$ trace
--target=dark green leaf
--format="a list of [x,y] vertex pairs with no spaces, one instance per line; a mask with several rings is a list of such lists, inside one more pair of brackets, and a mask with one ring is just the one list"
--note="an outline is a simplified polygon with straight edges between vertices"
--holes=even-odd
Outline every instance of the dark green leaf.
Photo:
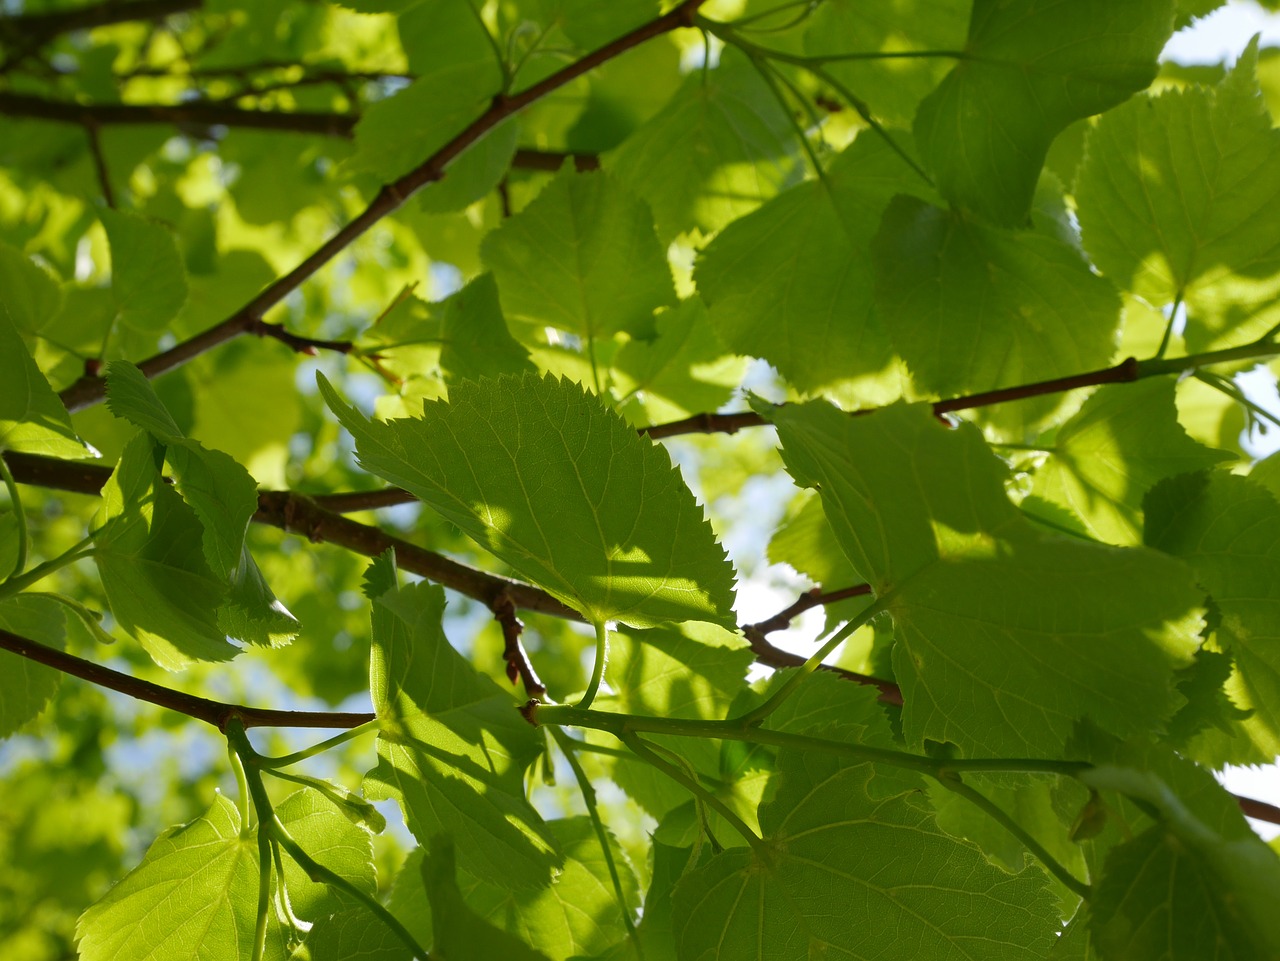
[[165,226],[137,215],[107,209],[99,214],[110,244],[112,289],[116,304],[116,320],[125,326],[140,331],[152,333],[164,330],[183,307],[187,297],[187,283],[185,269],[173,235]]

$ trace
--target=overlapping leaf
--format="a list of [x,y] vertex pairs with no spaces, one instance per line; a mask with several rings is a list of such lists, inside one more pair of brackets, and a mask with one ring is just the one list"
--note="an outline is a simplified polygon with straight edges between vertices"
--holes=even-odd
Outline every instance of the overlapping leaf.
[[67,410],[40,371],[19,334],[7,305],[8,297],[0,292],[0,451],[11,450],[77,459],[86,456],[87,450],[73,429]]
[[1225,688],[1236,706],[1252,712],[1250,716],[1231,725],[1233,738],[1212,730],[1204,734],[1198,755],[1216,763],[1270,762],[1280,754],[1280,505],[1271,493],[1246,478],[1219,473],[1185,475],[1162,483],[1147,497],[1147,543],[1185,559],[1196,572],[1197,580],[1212,596],[1216,642],[1233,658],[1234,670]]
[[183,307],[187,296],[186,272],[172,232],[162,225],[137,215],[108,209],[99,214],[110,244],[112,289],[116,307],[116,318],[123,325],[145,333],[163,331]]
[[[40,713],[57,690],[62,676],[58,671],[6,651],[0,651],[0,738],[7,737]],[[0,628],[55,649],[64,647],[65,615],[56,603],[47,598],[28,595],[19,595],[0,601]]]
[[573,384],[528,375],[456,384],[448,402],[425,403],[422,418],[372,423],[344,404],[323,378],[320,390],[345,427],[355,436],[362,466],[416,495],[520,573],[575,607],[590,621],[618,620],[640,627],[677,619],[731,623],[732,569],[687,488],[663,451],[642,439],[617,416]]
[[1053,138],[1072,121],[1106,110],[1147,86],[1157,74],[1157,58],[1173,27],[1172,0],[1017,0],[975,0],[964,55],[935,91],[921,103],[913,126],[921,155],[936,176],[941,192],[952,202],[998,224],[1017,227],[1025,222],[1041,167]]
[[1185,567],[1147,548],[1117,549],[1039,534],[1008,500],[1003,489],[1004,470],[972,428],[946,431],[923,408],[897,407],[863,418],[850,418],[826,404],[782,407],[774,413],[789,471],[804,485],[818,487],[825,511],[852,566],[870,582],[893,616],[897,641],[893,663],[905,697],[904,731],[912,744],[927,738],[958,743],[965,752],[1058,755],[1077,717],[1086,716],[1120,734],[1159,728],[1176,706],[1172,670],[1188,662],[1195,648],[1200,598]]
[[385,722],[378,741],[379,764],[366,775],[365,790],[369,798],[399,800],[410,828],[420,840],[445,832],[459,844],[462,865],[476,877],[505,888],[545,886],[558,859],[557,843],[524,795],[523,772],[539,751],[539,739],[517,711],[511,698],[449,646],[441,625],[445,599],[441,589],[424,583],[397,589],[393,564],[386,554],[369,569],[367,591],[373,606],[373,641],[369,685],[377,714]]
[[1130,385],[1104,387],[1093,394],[1076,414],[1055,433],[1052,454],[1036,472],[1032,494],[1073,511],[1091,536],[1112,544],[1136,544],[1142,542],[1142,499],[1154,484],[1165,477],[1205,469],[1232,457],[1205,447],[1189,438],[1178,422],[1174,396],[1175,384],[1169,378],[1152,378]]
[[921,958],[1013,959],[1042,957],[1053,941],[1059,922],[1042,874],[1032,867],[1012,876],[990,865],[978,849],[939,830],[913,779],[882,774],[866,764],[846,766],[829,757],[783,755],[778,795],[760,810],[767,854],[737,848],[716,856],[708,865],[686,874],[675,890],[675,928],[678,957],[703,961],[800,961],[822,953],[905,961]]
[[1090,134],[1077,188],[1079,215],[1087,250],[1099,267],[1121,285],[1160,307],[1181,301],[1187,305],[1186,341],[1190,350],[1245,342],[1262,334],[1278,320],[1274,307],[1280,287],[1280,142],[1255,81],[1256,47],[1250,47],[1216,88],[1195,87],[1135,101],[1103,116]]

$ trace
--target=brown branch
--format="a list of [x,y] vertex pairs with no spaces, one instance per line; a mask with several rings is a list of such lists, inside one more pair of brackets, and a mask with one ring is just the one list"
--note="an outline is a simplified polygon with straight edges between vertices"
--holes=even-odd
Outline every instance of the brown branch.
[[109,171],[102,148],[97,124],[86,124],[84,129],[88,140],[91,155],[102,192],[104,200],[108,208],[115,209],[116,205],[113,188],[110,181]]
[[515,600],[504,591],[491,606],[495,616],[501,627],[504,639],[503,655],[507,666],[506,671],[508,679],[514,684],[518,680],[522,681],[526,694],[532,698],[542,699],[547,690],[532,666],[520,640],[524,627],[517,615]]
[[572,159],[576,171],[583,172],[599,169],[601,163],[597,155],[584,153],[518,148],[513,159],[513,166],[524,169],[557,172],[566,160]]
[[418,500],[415,496],[400,488],[385,488],[379,490],[310,495],[313,502],[325,510],[340,514],[397,506],[409,503],[414,503]]
[[355,350],[355,345],[349,341],[324,340],[305,337],[288,332],[282,325],[256,320],[249,324],[247,332],[277,340],[289,347],[295,352],[315,357],[319,350],[325,350],[348,354]]
[[[395,210],[422,187],[441,178],[449,164],[497,125],[547,94],[642,43],[680,27],[691,26],[697,10],[705,0],[685,0],[668,13],[641,26],[572,63],[517,94],[499,94],[488,109],[460,133],[407,174],[384,186],[362,213],[356,216],[294,269],[276,280],[249,303],[214,327],[138,364],[145,376],[154,378],[221,344],[242,335],[269,310],[309,279],[378,221]],[[101,402],[105,395],[105,381],[100,377],[85,375],[60,393],[69,410],[76,411]]]
[[373,714],[344,712],[303,712],[250,707],[215,701],[175,690],[119,672],[41,644],[0,628],[0,648],[22,657],[111,690],[170,709],[224,730],[226,723],[234,717],[239,719],[246,728],[259,726],[321,728],[352,728],[373,719]]
[[0,36],[11,36],[38,39],[42,42],[62,34],[79,30],[138,20],[159,20],[172,15],[199,9],[203,4],[203,0],[133,0],[127,3],[120,0],[107,0],[100,3],[60,10],[21,14],[0,18]]

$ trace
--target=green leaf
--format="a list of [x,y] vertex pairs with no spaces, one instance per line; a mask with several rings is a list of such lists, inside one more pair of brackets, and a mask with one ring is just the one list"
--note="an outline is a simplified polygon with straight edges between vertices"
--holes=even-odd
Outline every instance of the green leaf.
[[1142,543],[1142,501],[1148,490],[1163,478],[1208,468],[1232,458],[1230,454],[1209,449],[1190,439],[1178,422],[1175,401],[1175,382],[1168,378],[1150,378],[1134,384],[1108,386],[1096,391],[1054,437],[1052,453],[1035,473],[1033,494],[1075,512],[1090,535],[1106,542],[1127,545]]
[[[0,738],[8,737],[43,710],[58,689],[62,676],[60,672],[6,651],[0,651]],[[21,594],[0,601],[0,628],[61,651],[65,643],[65,618],[62,610],[47,598]]]
[[435,932],[435,952],[451,961],[488,961],[499,958],[515,961],[549,961],[546,955],[536,950],[524,941],[489,923],[469,908],[463,900],[456,878],[454,839],[443,834],[432,838],[428,857],[422,862],[422,874],[430,902]]
[[[919,388],[932,396],[949,396],[1043,380],[1105,366],[1112,358],[1122,303],[1109,283],[1095,274],[1076,248],[1044,231],[1012,231],[983,225],[963,214],[940,209],[910,197],[898,197],[888,207],[873,247],[877,273],[876,302],[880,315],[893,318],[892,339]],[[1064,395],[1058,394],[988,413],[988,417],[1018,440],[1063,407]]]
[[[81,916],[77,928],[80,956],[85,961],[147,961],[165,957],[205,957],[251,957],[256,922],[259,869],[258,844],[253,832],[243,833],[235,803],[218,794],[209,810],[196,820],[165,832],[152,844],[142,862]],[[284,954],[278,924],[268,925],[268,958]]]
[[830,56],[837,59],[825,64],[825,70],[866,101],[874,115],[887,124],[909,125],[921,100],[940,83],[955,60],[948,57],[838,59],[849,55],[890,53],[902,55],[915,51],[961,50],[964,46],[971,4],[965,0],[827,0],[815,11],[804,34],[804,53],[814,57]]
[[149,435],[139,433],[129,442],[102,493],[103,501],[95,537],[94,556],[113,615],[123,628],[141,642],[157,663],[169,670],[180,670],[195,660],[229,660],[238,653],[218,625],[216,611],[226,597],[226,585],[210,571],[201,545],[204,529],[197,515],[164,481],[158,469],[157,447]]
[[617,416],[573,384],[529,375],[455,384],[449,402],[425,403],[422,418],[373,423],[345,404],[322,376],[319,384],[327,402],[354,437],[363,467],[412,492],[506,563],[581,612],[591,622],[618,620],[637,626],[692,619],[731,624],[732,570],[692,497],[663,451],[639,437]]
[[776,194],[789,170],[795,149],[792,124],[755,68],[730,47],[715,70],[690,73],[671,102],[605,158],[605,167],[651,206],[660,238],[666,242],[692,227],[712,234]]
[[547,12],[562,20],[566,35],[585,50],[593,50],[647,21],[656,18],[659,12],[659,4],[654,0],[616,0],[603,4],[593,0],[542,0]]
[[1132,0],[1118,4],[1108,0],[975,0],[964,58],[920,105],[913,128],[920,151],[946,199],[1000,225],[1019,226],[1026,220],[1042,165],[1053,138],[1074,120],[1110,109],[1145,87],[1156,77],[1158,56],[1172,30],[1172,0]]
[[[628,935],[604,855],[591,821],[586,816],[547,822],[565,854],[564,866],[547,888],[514,890],[463,878],[457,883],[467,910],[488,923],[518,937],[554,961],[596,957]],[[635,908],[639,899],[634,873],[616,841],[609,835],[613,859],[618,868],[629,911]]]
[[872,303],[874,275],[870,258],[871,242],[884,207],[896,193],[918,193],[924,186],[894,152],[875,136],[861,136],[834,161],[823,179],[807,181],[780,194],[756,211],[733,222],[713,240],[700,257],[695,276],[713,326],[731,351],[768,360],[799,390],[814,392],[854,379],[862,379],[867,396],[874,402],[890,401],[901,394],[889,340]]
[[15,327],[13,316],[4,303],[0,303],[0,451],[12,450],[54,457],[84,458],[89,452],[76,435],[67,410],[40,371]]
[[650,210],[604,170],[578,174],[568,163],[530,204],[491,233],[482,244],[482,258],[496,279],[505,313],[510,320],[539,328],[551,326],[580,336],[589,346],[622,330],[637,338],[654,334],[653,312],[676,303],[675,289],[664,251],[655,234]]
[[[366,892],[372,894],[377,890],[370,831],[352,817],[349,810],[337,805],[320,791],[312,788],[305,788],[291,794],[275,806],[275,814],[293,839],[318,862]],[[300,866],[286,856],[284,860],[284,879],[292,912],[301,920],[310,922],[340,910],[344,902],[339,892],[309,878]]]
[[442,181],[429,185],[419,193],[418,202],[423,210],[430,213],[443,213],[462,210],[489,194],[500,182],[509,169],[517,147],[519,128],[514,120],[508,120],[487,133],[449,165]]
[[1232,815],[1224,823],[1205,820],[1201,811],[1185,803],[1172,788],[1177,787],[1151,771],[1119,765],[1102,765],[1086,772],[1083,779],[1094,788],[1119,791],[1157,812],[1161,822],[1111,851],[1092,900],[1091,927],[1100,956],[1108,961],[1195,961],[1206,958],[1239,961],[1280,957],[1280,917],[1275,910],[1274,893],[1280,885],[1280,858],[1250,830],[1229,796],[1214,784],[1219,807]]
[[1060,924],[1042,874],[1033,868],[1011,876],[989,864],[977,848],[940,831],[912,779],[887,778],[867,764],[844,766],[830,757],[783,755],[778,795],[760,810],[768,857],[740,849],[729,850],[684,876],[674,892],[677,950],[681,959],[798,961],[822,954],[907,961],[923,958],[1011,959],[1044,957]]
[[1160,307],[1180,300],[1187,306],[1186,343],[1192,352],[1254,340],[1280,319],[1274,307],[1280,288],[1280,140],[1256,86],[1256,42],[1245,51],[1232,71],[1214,88],[1193,87],[1137,100],[1103,116],[1090,133],[1077,187],[1078,209],[1085,245],[1096,264],[1120,285]]
[[63,302],[63,292],[60,283],[52,273],[32,260],[21,251],[5,243],[0,243],[0,294],[0,302],[8,311],[9,318],[18,331],[31,335],[38,334],[58,316]]
[[1225,688],[1235,706],[1252,712],[1252,716],[1230,724],[1234,736],[1228,739],[1212,729],[1193,753],[1217,764],[1269,762],[1280,754],[1280,582],[1280,505],[1270,493],[1247,478],[1218,473],[1183,475],[1160,484],[1147,497],[1147,543],[1184,559],[1193,567],[1199,583],[1213,598],[1215,641],[1234,660],[1234,670]]
[[156,333],[165,329],[181,310],[187,299],[186,272],[172,232],[165,226],[135,214],[105,209],[98,213],[110,243],[112,292],[115,300],[117,320],[127,327],[141,332]]
[[853,567],[868,580],[893,617],[897,641],[893,665],[905,699],[903,725],[909,743],[954,741],[967,753],[1055,756],[1079,717],[1089,717],[1120,735],[1159,728],[1176,706],[1172,670],[1188,662],[1194,650],[1200,598],[1185,567],[1151,550],[1110,548],[1039,533],[1008,500],[1003,489],[1005,470],[971,426],[948,431],[923,407],[894,407],[868,417],[850,418],[824,403],[782,407],[774,413],[788,470],[805,486],[818,486],[825,513]]
[[422,841],[443,831],[460,843],[463,866],[477,877],[506,888],[546,885],[558,857],[557,843],[525,797],[522,773],[539,752],[539,737],[517,712],[512,698],[455,652],[443,634],[444,595],[440,588],[423,583],[396,589],[393,564],[385,554],[371,567],[367,588],[373,607],[373,643],[370,668],[371,696],[383,726],[378,739],[379,764],[365,776],[365,795],[373,800],[394,799],[402,804],[410,830]]

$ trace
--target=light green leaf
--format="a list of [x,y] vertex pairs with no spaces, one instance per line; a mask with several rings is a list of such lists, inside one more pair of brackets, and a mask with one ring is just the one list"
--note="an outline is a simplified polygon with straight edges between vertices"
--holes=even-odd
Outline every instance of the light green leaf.
[[1228,738],[1211,729],[1193,747],[1194,754],[1216,764],[1270,762],[1280,753],[1280,505],[1272,494],[1247,478],[1214,472],[1176,477],[1157,486],[1147,498],[1147,543],[1184,559],[1193,567],[1199,583],[1212,597],[1216,643],[1233,658],[1235,667],[1225,689],[1236,706],[1253,712],[1249,718],[1232,723],[1233,737]]
[[31,335],[38,334],[58,316],[63,302],[62,286],[52,273],[17,249],[5,243],[0,244],[0,301],[7,310],[13,325],[21,332]]
[[[57,690],[62,676],[60,672],[6,651],[0,651],[0,738],[8,737],[41,712]],[[0,628],[61,651],[65,642],[65,616],[59,606],[47,598],[20,594],[0,602]]]
[[1160,307],[1182,300],[1187,306],[1186,343],[1191,352],[1246,342],[1259,336],[1280,319],[1274,307],[1280,290],[1280,139],[1256,86],[1256,43],[1243,53],[1234,69],[1213,89],[1195,87],[1137,100],[1101,117],[1090,134],[1077,185],[1078,209],[1085,245],[1097,265],[1120,285]]
[[[919,388],[933,396],[948,396],[1038,381],[1105,366],[1112,358],[1122,302],[1109,283],[1095,274],[1075,247],[1043,231],[1014,231],[984,226],[963,214],[945,211],[910,197],[898,197],[889,205],[873,247],[876,270],[876,305],[881,316],[893,318],[891,337]],[[987,413],[990,419],[1018,439],[1051,417],[1065,403],[1062,393]]]
[[667,241],[693,227],[712,234],[776,194],[789,170],[796,147],[791,123],[754,67],[730,47],[715,70],[691,72],[669,105],[638,129],[604,160],[606,168],[651,206],[660,239]]
[[365,776],[365,795],[373,800],[394,799],[402,804],[409,828],[421,841],[443,831],[459,842],[463,866],[477,877],[506,888],[546,885],[557,859],[556,842],[525,796],[522,773],[539,752],[539,737],[517,712],[513,698],[476,670],[450,646],[442,631],[443,590],[425,583],[396,589],[393,564],[385,554],[370,569],[367,588],[373,607],[373,643],[370,668],[370,689],[377,715],[385,722],[378,739],[379,764]]
[[[258,844],[254,833],[244,834],[234,802],[219,794],[206,814],[189,823],[169,830],[153,843],[141,863],[81,916],[77,928],[81,958],[85,961],[152,961],[161,957],[205,958],[249,958],[253,947],[257,910],[259,874]],[[267,957],[279,957],[285,952],[278,925],[273,922],[268,927]]]
[[1176,707],[1172,670],[1187,663],[1196,647],[1201,598],[1184,566],[1146,548],[1116,549],[1040,533],[1009,502],[1003,488],[1005,469],[971,426],[948,431],[924,407],[898,407],[853,419],[824,403],[781,407],[774,413],[788,469],[803,486],[818,486],[825,512],[846,555],[887,606],[895,626],[894,668],[905,699],[903,722],[908,743],[919,744],[926,738],[957,743],[966,753],[1056,756],[1078,717],[1088,717],[1120,735],[1159,728]]
[[164,481],[158,469],[159,456],[154,440],[141,432],[129,442],[102,493],[103,501],[95,534],[95,559],[113,615],[123,628],[141,642],[158,664],[170,670],[180,670],[195,660],[228,660],[238,653],[218,625],[216,612],[226,596],[226,585],[210,571],[201,546],[204,528],[194,511]]
[[778,796],[762,808],[760,818],[770,852],[768,861],[740,848],[727,851],[684,877],[674,891],[677,955],[686,961],[799,961],[825,954],[890,961],[941,958],[1000,961],[1041,958],[1051,945],[1060,922],[1041,873],[1033,867],[1012,876],[989,864],[977,847],[950,837],[936,827],[928,805],[910,779],[884,776],[867,764],[844,766],[831,757],[783,755]]
[[608,3],[600,3],[596,0],[543,0],[547,13],[558,17],[567,36],[586,50],[593,50],[647,21],[656,18],[659,12],[659,4],[654,0],[612,0]]
[[67,410],[40,371],[15,327],[13,317],[4,302],[0,302],[0,451],[12,450],[54,457],[84,458],[89,452],[76,435]]
[[[550,821],[547,825],[565,852],[564,866],[548,887],[515,891],[463,877],[457,882],[467,909],[485,921],[533,945],[553,961],[595,957],[628,935],[605,859],[591,820],[585,817]],[[613,860],[617,866],[629,910],[634,910],[638,902],[636,879],[623,852],[609,834]]]
[[[276,815],[292,838],[314,859],[365,892],[373,894],[377,889],[370,832],[319,790],[306,788],[291,794],[274,807]],[[300,866],[286,856],[284,860],[284,880],[294,915],[304,921],[311,922],[340,910],[345,902],[339,892],[309,878]]]
[[826,0],[814,13],[804,34],[804,53],[814,57],[886,53],[900,55],[894,58],[833,60],[825,65],[827,71],[866,102],[875,116],[888,125],[909,125],[921,100],[936,87],[955,61],[953,57],[904,57],[908,52],[958,50],[964,48],[971,4],[968,0]]
[[709,323],[705,307],[697,297],[683,301],[674,308],[662,310],[656,317],[657,336],[653,341],[631,340],[618,350],[611,375],[615,393],[630,401],[623,411],[643,423],[649,424],[678,419],[702,411],[716,410],[729,400],[734,389],[741,381],[748,363],[746,359],[729,354]]
[[474,380],[535,370],[527,352],[509,333],[499,300],[497,287],[491,274],[482,274],[459,291],[431,308],[433,316],[438,316],[442,332],[441,366],[448,381]]
[[579,610],[591,622],[618,620],[639,627],[674,620],[705,620],[731,625],[732,569],[692,497],[664,451],[638,436],[618,417],[574,384],[528,375],[454,384],[449,403],[428,402],[421,418],[372,423],[344,403],[321,376],[321,391],[343,425],[355,436],[362,466],[413,493],[514,569]]
[[676,303],[674,285],[664,250],[656,237],[649,209],[605,171],[578,173],[568,163],[528,206],[490,233],[482,245],[482,257],[496,279],[507,318],[539,328],[550,326],[579,335],[589,347],[597,340],[624,331],[635,337],[650,337],[655,331],[653,312]]
[[434,951],[450,961],[492,961],[499,958],[508,961],[549,961],[546,955],[536,950],[524,941],[491,924],[472,911],[463,900],[456,878],[454,838],[438,834],[431,841],[427,858],[422,862],[422,874],[431,906],[435,936]]
[[1206,469],[1233,457],[1228,453],[1211,450],[1190,439],[1177,421],[1174,383],[1171,378],[1150,378],[1137,383],[1102,387],[1087,400],[1080,411],[1060,428],[1053,439],[1053,452],[1036,472],[1032,493],[1076,513],[1091,536],[1110,543],[1128,545],[1142,543],[1142,499],[1151,487],[1165,477]]
[[1072,0],[974,0],[964,58],[920,105],[913,126],[919,150],[945,198],[998,224],[1015,227],[1025,223],[1041,168],[1053,138],[1074,120],[1102,112],[1147,86],[1156,77],[1158,56],[1172,30],[1172,0]]
[[1177,783],[1172,784],[1151,771],[1105,764],[1085,772],[1083,779],[1094,788],[1121,792],[1159,814],[1160,823],[1112,850],[1096,887],[1090,924],[1100,956],[1108,961],[1250,961],[1280,957],[1280,914],[1276,913],[1274,892],[1280,888],[1280,859],[1248,827],[1230,796],[1213,784],[1219,807],[1232,815],[1224,823],[1205,820],[1201,811],[1185,803]]
[[514,120],[507,120],[483,136],[448,167],[442,181],[427,186],[418,196],[418,204],[427,213],[445,213],[462,210],[489,194],[497,186],[509,169],[517,147],[519,128]]
[[879,137],[862,135],[833,162],[824,179],[807,181],[780,194],[756,211],[733,222],[704,250],[694,274],[714,328],[731,351],[767,360],[800,390],[813,392],[860,377],[870,400],[883,403],[900,395],[889,339],[874,309],[870,245],[884,208],[892,196],[901,192],[918,193],[924,186]]
[[135,214],[105,209],[98,213],[110,243],[112,291],[115,300],[117,320],[129,328],[146,333],[156,333],[165,329],[184,306],[187,296],[186,272],[173,234],[167,227]]

